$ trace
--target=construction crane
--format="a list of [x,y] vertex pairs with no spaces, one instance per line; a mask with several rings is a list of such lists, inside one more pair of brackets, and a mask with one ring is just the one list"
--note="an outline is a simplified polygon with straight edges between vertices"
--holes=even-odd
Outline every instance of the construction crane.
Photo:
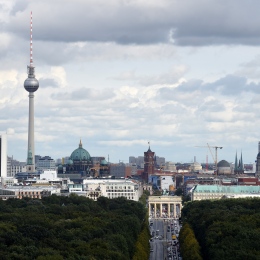
[[[210,146],[207,142],[207,146],[195,146],[198,147],[207,147],[209,150],[211,154],[213,161],[215,165],[215,170],[217,174],[217,170],[218,156],[218,149],[222,149],[224,147],[216,146]],[[215,150],[215,158],[212,151],[211,148],[214,148]]]

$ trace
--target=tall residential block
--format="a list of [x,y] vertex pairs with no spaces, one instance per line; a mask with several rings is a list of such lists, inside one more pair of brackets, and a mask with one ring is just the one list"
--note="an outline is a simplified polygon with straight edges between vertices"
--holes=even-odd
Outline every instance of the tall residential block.
[[0,137],[0,177],[7,177],[7,138],[6,134],[1,134]]

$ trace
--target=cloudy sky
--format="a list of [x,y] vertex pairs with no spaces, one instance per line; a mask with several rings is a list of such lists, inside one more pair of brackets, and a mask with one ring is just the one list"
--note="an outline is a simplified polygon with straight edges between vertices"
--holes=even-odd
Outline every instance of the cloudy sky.
[[260,134],[260,0],[118,0],[0,0],[0,133],[8,132],[8,155],[25,162],[27,150],[28,108],[28,95],[23,86],[29,62],[30,12],[33,12],[33,56],[40,87],[35,94],[35,153],[43,156],[48,155],[55,159],[70,155],[73,150],[77,148],[81,137],[84,148],[93,156],[104,156],[112,162],[128,161],[129,156],[141,156],[148,148],[148,140],[157,155],[173,162],[192,162],[195,155],[198,162],[205,163],[207,154],[209,162],[213,162],[212,156],[206,146],[223,146],[217,157],[233,163],[237,150],[239,157],[242,150],[245,163],[255,162]]

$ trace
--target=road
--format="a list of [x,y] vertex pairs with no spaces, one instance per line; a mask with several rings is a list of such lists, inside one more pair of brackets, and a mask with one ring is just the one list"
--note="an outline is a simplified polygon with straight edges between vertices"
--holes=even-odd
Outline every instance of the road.
[[[180,229],[179,221],[176,219],[150,219],[150,230],[152,237],[150,242],[150,246],[151,250],[149,260],[181,260],[179,252],[179,246],[178,237]],[[172,235],[177,237],[176,239],[172,239]]]

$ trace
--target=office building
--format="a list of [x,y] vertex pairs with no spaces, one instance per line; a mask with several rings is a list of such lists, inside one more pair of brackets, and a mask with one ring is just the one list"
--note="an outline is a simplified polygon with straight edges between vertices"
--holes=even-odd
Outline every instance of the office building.
[[0,177],[7,177],[7,138],[6,134],[1,134],[0,137]]
[[14,157],[8,157],[7,162],[8,167],[7,168],[7,176],[10,177],[14,177],[17,173],[21,172],[25,172],[26,170],[26,162],[20,162],[14,159],[12,158]]
[[135,172],[136,166],[132,166],[132,164],[125,164],[121,162],[117,164],[110,164],[109,167],[110,171],[109,171],[111,176],[114,176],[116,178],[126,178],[131,176],[133,172],[134,174]]
[[56,164],[54,159],[53,159],[49,156],[46,156],[39,158],[36,164],[36,167],[37,171],[41,171],[41,172],[45,170],[55,170],[56,168]]

